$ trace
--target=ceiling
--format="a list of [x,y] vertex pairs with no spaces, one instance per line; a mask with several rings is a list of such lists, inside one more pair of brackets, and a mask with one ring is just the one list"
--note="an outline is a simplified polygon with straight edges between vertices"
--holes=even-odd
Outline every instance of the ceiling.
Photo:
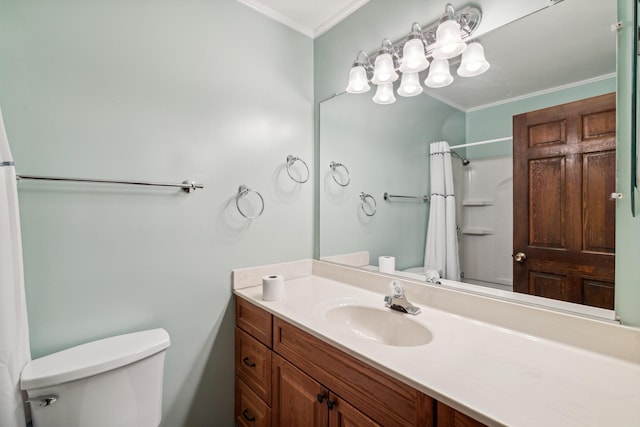
[[369,1],[370,0],[237,0],[240,2],[310,37],[315,38],[328,30]]
[[604,0],[590,3],[587,8],[581,0],[566,0],[482,35],[479,40],[484,47],[485,55],[492,66],[484,75],[468,78],[457,77],[455,64],[450,71],[456,80],[449,86],[437,89],[425,89],[425,93],[464,111],[468,111],[519,98],[615,76],[616,70],[616,32],[610,28],[617,22],[616,0]]

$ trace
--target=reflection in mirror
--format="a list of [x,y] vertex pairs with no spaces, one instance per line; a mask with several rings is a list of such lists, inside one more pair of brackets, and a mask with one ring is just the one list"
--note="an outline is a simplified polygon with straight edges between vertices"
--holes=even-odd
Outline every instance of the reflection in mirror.
[[[342,94],[320,104],[320,258],[378,271],[378,257],[394,256],[396,274],[421,280],[434,271],[425,272],[425,245],[430,206],[421,197],[431,192],[429,146],[432,142],[447,141],[458,156],[452,156],[460,266],[462,282],[454,285],[485,293],[564,308],[563,304],[550,299],[511,293],[513,288],[513,116],[613,92],[616,88],[616,37],[610,26],[616,21],[616,0],[607,0],[587,8],[577,0],[566,0],[483,35],[482,41],[491,69],[481,76],[471,79],[457,78],[452,85],[441,89],[426,89],[424,95],[399,99],[394,105],[375,105],[368,94]],[[333,161],[349,165],[351,183],[347,188],[335,185],[329,164]],[[359,196],[362,192],[373,195],[378,201],[376,214],[371,217],[362,213]],[[601,308],[612,308],[613,289],[606,301],[584,309],[588,313],[609,318],[614,314]],[[564,290],[548,297],[583,303],[573,297],[565,299]],[[413,197],[383,199],[383,193]],[[470,159],[466,165],[461,158]]]

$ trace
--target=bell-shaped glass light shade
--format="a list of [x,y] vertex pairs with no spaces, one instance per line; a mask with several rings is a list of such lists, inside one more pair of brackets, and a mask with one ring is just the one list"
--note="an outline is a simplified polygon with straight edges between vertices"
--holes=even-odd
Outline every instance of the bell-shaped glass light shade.
[[383,84],[392,83],[398,79],[398,74],[396,73],[392,56],[388,53],[384,53],[377,56],[375,60],[374,70],[374,74],[372,79],[372,83],[379,85]]
[[403,54],[402,63],[399,70],[403,73],[413,73],[423,71],[429,66],[429,62],[426,57],[425,52],[424,45],[421,39],[415,38],[406,42],[403,49]]
[[401,82],[400,86],[397,92],[399,96],[408,97],[415,96],[421,94],[423,90],[419,80],[419,76],[417,72],[412,73],[405,73],[402,75]]
[[464,53],[463,52],[461,63],[457,71],[457,74],[462,77],[470,77],[479,75],[485,72],[490,68],[490,64],[486,61],[483,48],[481,44],[477,42],[472,42],[467,47]]
[[395,103],[396,99],[393,92],[393,86],[390,82],[385,84],[378,85],[375,95],[373,98],[373,102],[380,104],[390,104]]
[[444,59],[436,59],[432,62],[427,79],[425,81],[425,85],[432,88],[438,88],[447,86],[453,82],[453,78],[450,73],[448,60]]
[[370,91],[370,84],[369,86],[365,68],[362,66],[353,66],[350,72],[348,85],[346,89],[346,92],[354,94],[364,93]]
[[434,59],[448,59],[460,55],[466,49],[466,45],[462,40],[460,32],[460,25],[455,20],[451,19],[440,24],[437,29],[436,34],[436,47],[432,54]]

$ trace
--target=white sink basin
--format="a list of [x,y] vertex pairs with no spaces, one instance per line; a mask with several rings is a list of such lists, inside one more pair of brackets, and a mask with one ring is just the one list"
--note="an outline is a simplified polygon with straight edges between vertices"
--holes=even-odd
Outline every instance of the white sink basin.
[[331,308],[325,311],[324,318],[332,325],[352,333],[363,339],[391,346],[419,346],[429,343],[432,339],[432,335],[428,328],[412,319],[410,315],[406,314],[384,307],[380,301],[381,308],[355,304],[346,304]]

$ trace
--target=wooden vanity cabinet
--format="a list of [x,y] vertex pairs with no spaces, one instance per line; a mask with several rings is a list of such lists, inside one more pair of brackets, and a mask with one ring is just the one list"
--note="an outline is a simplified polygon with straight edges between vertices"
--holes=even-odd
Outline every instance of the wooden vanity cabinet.
[[275,353],[273,359],[273,410],[272,421],[275,426],[341,427],[354,426],[361,427],[382,427],[376,423],[322,385]]
[[302,330],[276,317],[241,298],[236,298],[236,422],[238,426],[283,427],[287,426],[334,427],[432,427],[436,425],[450,427],[481,427],[481,424],[388,375]]
[[438,427],[486,427],[484,424],[452,408],[446,405],[441,402],[437,402],[437,420],[436,422]]

